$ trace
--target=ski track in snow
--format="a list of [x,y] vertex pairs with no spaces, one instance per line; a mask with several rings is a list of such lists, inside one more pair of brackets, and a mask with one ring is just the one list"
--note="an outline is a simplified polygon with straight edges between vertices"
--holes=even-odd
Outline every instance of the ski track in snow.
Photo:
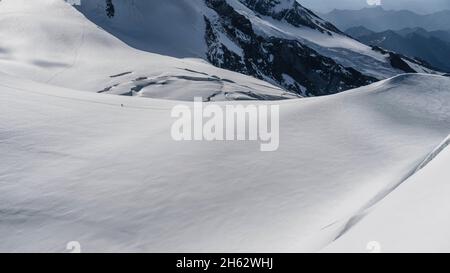
[[46,83],[50,83],[57,77],[71,68],[75,66],[78,60],[80,51],[83,46],[85,37],[85,25],[84,25],[80,28],[82,28],[82,31],[79,43],[79,45],[76,49],[75,53],[74,54],[74,59],[71,65],[68,66],[61,70],[62,71],[57,72],[46,81],[44,82]]
[[[335,241],[342,237],[345,234],[354,226],[358,224],[365,216],[369,214],[371,209],[384,199],[404,183],[406,182],[414,175],[424,168],[443,151],[450,145],[450,134],[446,139],[431,152],[416,168],[412,169],[410,173],[403,179],[398,183],[384,190],[379,193],[362,208],[357,214],[353,216],[347,221],[342,230],[334,240]],[[337,223],[333,223],[333,225]]]

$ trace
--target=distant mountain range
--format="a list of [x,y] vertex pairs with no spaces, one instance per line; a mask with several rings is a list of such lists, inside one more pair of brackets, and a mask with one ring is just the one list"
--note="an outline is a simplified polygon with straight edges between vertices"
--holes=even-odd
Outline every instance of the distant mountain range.
[[424,15],[419,14],[406,10],[386,10],[381,7],[376,7],[374,8],[365,8],[358,10],[340,10],[336,9],[327,14],[321,14],[322,18],[328,20],[339,28],[343,30],[359,26],[363,26],[374,31],[379,32],[389,30],[399,30],[407,28],[422,28],[428,31],[442,30],[446,30],[450,29],[450,10],[445,10],[430,14]]
[[428,31],[422,28],[408,28],[397,31],[390,30],[379,32],[372,31],[364,27],[361,26],[348,29],[347,34],[355,38],[368,45],[376,46],[403,54],[410,57],[418,58],[425,61],[440,70],[450,72],[450,31]]

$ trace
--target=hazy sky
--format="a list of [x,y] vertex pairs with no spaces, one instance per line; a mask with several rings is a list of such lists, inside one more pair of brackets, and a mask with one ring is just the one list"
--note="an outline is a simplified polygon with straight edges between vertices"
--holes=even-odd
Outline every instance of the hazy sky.
[[373,3],[380,3],[386,9],[406,9],[421,13],[428,13],[446,9],[450,10],[450,0],[297,0],[302,4],[307,7],[320,12],[329,11],[335,8],[342,9],[358,9],[369,6],[368,2]]

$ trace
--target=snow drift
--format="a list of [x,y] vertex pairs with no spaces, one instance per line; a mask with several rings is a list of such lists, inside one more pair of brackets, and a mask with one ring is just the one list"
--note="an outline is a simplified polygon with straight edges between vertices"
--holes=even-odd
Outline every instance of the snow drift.
[[[258,144],[244,142],[174,142],[170,136],[170,109],[178,102],[149,99],[140,101],[129,97],[80,92],[42,84],[1,74],[1,98],[0,117],[2,161],[0,165],[1,193],[0,251],[63,251],[67,241],[80,241],[84,251],[297,251],[317,251],[328,245],[342,232],[348,221],[375,199],[408,177],[450,131],[450,79],[438,76],[420,75],[404,75],[357,90],[328,97],[282,101],[281,106],[280,149],[272,153],[260,153]],[[434,214],[449,214],[445,206],[432,208]],[[442,239],[449,235],[441,232]]]

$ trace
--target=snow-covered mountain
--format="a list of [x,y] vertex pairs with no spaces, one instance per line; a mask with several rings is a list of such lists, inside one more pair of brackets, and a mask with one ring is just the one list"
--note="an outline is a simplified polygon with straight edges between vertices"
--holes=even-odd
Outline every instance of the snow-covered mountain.
[[0,71],[9,74],[41,82],[79,90],[103,93],[125,95],[183,100],[191,100],[197,96],[209,100],[264,99],[272,100],[277,99],[294,98],[298,96],[266,82],[244,75],[215,67],[200,59],[182,59],[133,49],[110,34],[102,30],[71,6],[60,0],[2,0],[0,4]]
[[391,60],[389,55],[384,55],[346,36],[331,24],[323,20],[295,0],[171,0],[157,1],[135,0],[131,1],[113,0],[114,14],[108,14],[105,0],[90,0],[81,2],[80,10],[91,20],[128,44],[139,49],[169,56],[202,58],[219,67],[253,76],[303,95],[322,95],[334,93],[361,86],[405,72],[402,66],[397,66]]

